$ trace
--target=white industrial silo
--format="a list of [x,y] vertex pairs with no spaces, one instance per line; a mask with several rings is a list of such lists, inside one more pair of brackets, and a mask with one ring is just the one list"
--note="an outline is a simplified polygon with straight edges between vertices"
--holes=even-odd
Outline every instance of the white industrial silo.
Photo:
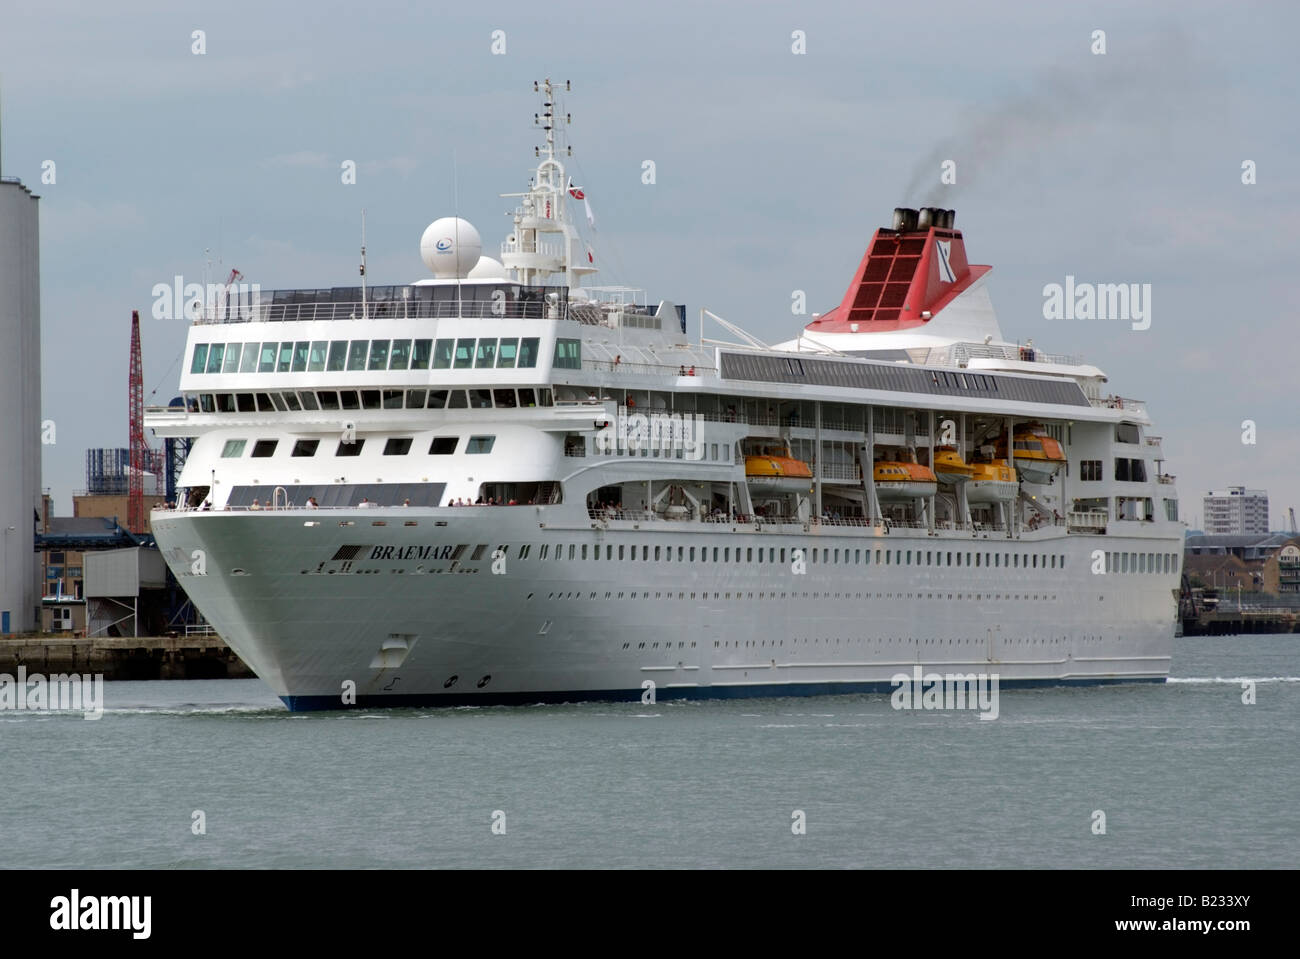
[[0,629],[13,632],[37,629],[40,600],[33,541],[35,516],[40,510],[41,471],[39,231],[38,197],[14,178],[0,178],[0,452]]

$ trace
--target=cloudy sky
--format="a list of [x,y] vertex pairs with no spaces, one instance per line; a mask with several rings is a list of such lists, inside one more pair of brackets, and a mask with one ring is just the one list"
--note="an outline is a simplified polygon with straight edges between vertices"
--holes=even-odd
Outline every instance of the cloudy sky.
[[[148,317],[154,283],[238,269],[265,289],[355,284],[360,211],[367,210],[370,282],[401,284],[424,276],[417,245],[425,224],[456,209],[480,228],[488,252],[504,237],[512,204],[496,194],[524,189],[535,143],[533,80],[571,79],[573,171],[595,208],[601,283],[626,283],[697,309],[703,305],[772,343],[789,337],[809,318],[791,315],[792,291],[805,290],[812,312],[838,304],[871,235],[901,203],[955,207],[972,262],[993,264],[991,288],[1005,334],[1054,352],[1078,352],[1108,372],[1114,392],[1148,401],[1182,497],[1184,518],[1198,523],[1205,490],[1240,484],[1269,490],[1275,529],[1300,498],[1296,396],[1300,320],[1295,41],[1300,15],[1290,4],[811,3],[498,4],[137,2],[9,4],[0,19],[4,176],[17,176],[41,195],[44,413],[58,428],[43,465],[59,513],[71,513],[71,492],[83,488],[85,448],[126,445],[129,316],[134,307]],[[1044,287],[1070,275],[1079,282],[1151,284],[1152,326],[1141,332],[1118,320],[1044,320]],[[147,319],[143,327],[146,402],[166,402],[177,390],[184,322]],[[956,163],[957,184],[939,184],[942,161]],[[340,182],[345,160],[357,163],[357,183]],[[1256,423],[1257,443],[1242,444],[1243,420]],[[656,183],[642,183],[643,161],[655,161]],[[1254,163],[1257,183],[1242,184],[1244,162]],[[43,163],[54,161],[55,182],[42,184]],[[493,53],[493,31],[504,31],[504,53]],[[194,31],[203,30],[205,53],[194,54]]]

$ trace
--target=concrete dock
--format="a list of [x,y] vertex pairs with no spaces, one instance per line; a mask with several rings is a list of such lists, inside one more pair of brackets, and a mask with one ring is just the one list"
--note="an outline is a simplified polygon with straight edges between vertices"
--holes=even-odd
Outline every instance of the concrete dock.
[[99,673],[106,681],[125,680],[250,678],[255,675],[217,635],[206,634],[178,637],[90,637],[30,635],[0,637],[0,673],[13,673],[19,665],[26,666],[29,673]]

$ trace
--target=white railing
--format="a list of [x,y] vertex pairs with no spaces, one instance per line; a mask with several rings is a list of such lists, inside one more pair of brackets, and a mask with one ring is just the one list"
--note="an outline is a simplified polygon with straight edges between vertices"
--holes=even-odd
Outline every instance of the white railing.
[[1103,398],[1094,398],[1090,400],[1092,406],[1098,408],[1105,408],[1130,411],[1140,415],[1146,415],[1147,407],[1144,401],[1111,395]]

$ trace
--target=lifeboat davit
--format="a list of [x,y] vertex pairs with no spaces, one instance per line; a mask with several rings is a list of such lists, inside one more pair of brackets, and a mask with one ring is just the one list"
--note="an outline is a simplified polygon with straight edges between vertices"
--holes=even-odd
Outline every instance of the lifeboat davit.
[[746,456],[746,475],[749,485],[755,489],[774,491],[795,492],[807,492],[812,484],[812,470],[807,463],[787,455],[762,454]]
[[972,477],[975,471],[975,467],[965,462],[960,454],[953,446],[941,446],[935,448],[934,461],[934,471],[939,482],[945,485],[955,485],[968,482]]
[[[1014,435],[1014,467],[1025,481],[1033,483],[1048,483],[1059,471],[1067,460],[1059,443],[1036,426],[1017,429]],[[1006,459],[1006,440],[1003,436],[998,442],[997,451],[999,457]]]
[[882,501],[904,501],[935,495],[938,483],[934,472],[928,467],[915,463],[896,461],[879,461],[874,464],[873,475],[877,497]]
[[1017,494],[1018,486],[1016,470],[1006,464],[1006,460],[995,460],[991,462],[973,464],[974,473],[966,488],[966,495],[968,503],[993,503],[1014,500]]

